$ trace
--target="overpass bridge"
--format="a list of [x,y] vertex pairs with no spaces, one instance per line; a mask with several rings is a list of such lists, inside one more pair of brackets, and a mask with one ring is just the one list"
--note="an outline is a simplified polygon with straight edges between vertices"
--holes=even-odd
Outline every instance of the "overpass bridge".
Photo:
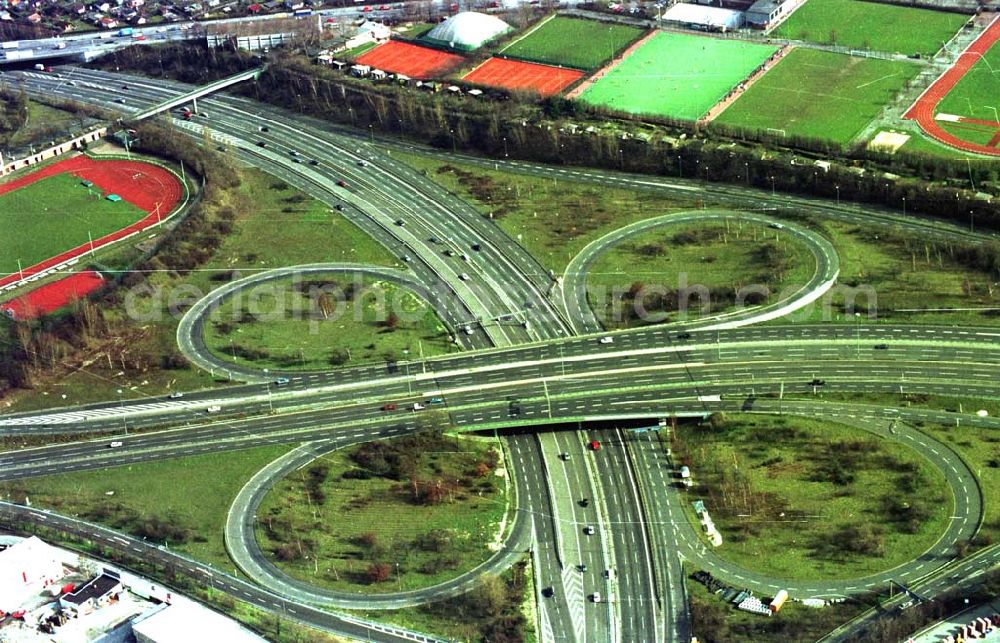
[[193,111],[197,113],[197,99],[241,82],[252,79],[256,80],[268,68],[266,64],[260,67],[233,75],[213,82],[181,95],[176,96],[133,115],[130,121],[141,121],[190,102],[194,107]]

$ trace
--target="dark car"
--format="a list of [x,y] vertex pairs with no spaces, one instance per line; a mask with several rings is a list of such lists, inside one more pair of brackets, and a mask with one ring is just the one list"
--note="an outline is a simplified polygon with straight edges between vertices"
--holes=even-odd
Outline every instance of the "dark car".
[[346,181],[342,180],[338,180],[337,183],[338,186],[342,188],[346,188],[348,186],[347,185]]
[[333,207],[338,211],[343,211],[344,207],[343,205],[338,203]]
[[263,148],[267,146],[267,143],[264,141],[259,141],[255,144],[258,146]]
[[307,163],[312,166],[317,166],[320,164],[319,163],[316,159],[312,159]]
[[550,586],[545,588],[542,591],[542,595],[547,598],[551,598],[555,596],[555,591],[553,587]]
[[266,126],[261,126],[258,128],[260,132],[268,132],[269,130],[270,129]]
[[679,334],[675,337],[679,340],[686,340],[691,338],[691,334],[688,332],[683,332]]
[[810,386],[821,386],[825,385],[825,380],[817,378],[813,378],[809,383]]
[[883,343],[881,344],[876,344],[874,347],[875,350],[884,350],[888,349],[888,344]]
[[584,508],[588,507],[590,503],[590,502],[589,498],[583,498],[579,501],[579,505]]
[[481,251],[481,244],[479,243],[474,243],[472,244],[471,245],[471,249],[474,251]]

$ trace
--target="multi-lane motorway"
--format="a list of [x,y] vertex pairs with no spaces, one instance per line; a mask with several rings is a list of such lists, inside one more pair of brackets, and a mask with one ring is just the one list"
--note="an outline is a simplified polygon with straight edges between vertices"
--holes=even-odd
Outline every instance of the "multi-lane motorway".
[[[206,351],[198,328],[224,291],[196,306],[181,325],[180,346],[197,365],[230,372],[248,384],[188,395],[179,400],[140,399],[39,414],[0,416],[0,426],[9,433],[147,430],[168,425],[185,427],[122,437],[123,447],[110,453],[104,441],[53,446],[1,455],[2,478],[13,478],[274,442],[316,442],[295,457],[308,457],[310,449],[399,434],[419,427],[421,414],[383,412],[385,401],[405,403],[442,395],[450,422],[467,429],[580,422],[595,419],[652,418],[726,410],[801,413],[860,423],[877,431],[887,418],[1000,426],[991,418],[944,412],[781,398],[816,393],[810,381],[823,377],[828,391],[997,396],[996,371],[1000,348],[994,329],[896,326],[871,324],[740,327],[817,296],[837,278],[837,255],[821,237],[786,221],[811,246],[818,265],[812,281],[798,296],[736,319],[706,320],[684,331],[655,327],[614,334],[609,342],[571,334],[598,330],[580,294],[587,266],[601,249],[639,230],[614,232],[575,259],[561,286],[515,242],[470,207],[387,153],[405,143],[368,141],[347,131],[240,98],[223,97],[200,102],[210,120],[176,123],[199,139],[202,126],[243,160],[275,174],[334,207],[397,254],[406,272],[392,271],[391,278],[429,293],[425,296],[471,352],[429,360],[348,368],[326,373],[289,374],[290,383],[278,391],[253,370],[237,368]],[[606,445],[599,453],[586,449],[583,434],[547,432],[508,440],[518,491],[517,515],[505,550],[486,565],[503,566],[531,540],[540,592],[540,626],[545,640],[685,640],[689,633],[679,558],[673,549],[724,579],[768,593],[783,585],[799,596],[850,594],[885,582],[887,575],[844,581],[791,583],[740,570],[707,551],[678,511],[653,443],[611,430],[585,436]],[[698,193],[715,203],[751,209],[791,207],[811,214],[884,225],[901,225],[946,238],[980,238],[940,222],[901,218],[895,213],[696,183],[502,161],[509,170],[651,191]],[[934,550],[891,574],[918,578],[950,561],[952,543],[975,532],[982,513],[980,492],[971,473],[951,451],[907,427],[885,438],[907,442],[944,470],[955,496],[955,519]],[[121,109],[107,89],[127,84],[126,110],[139,110],[191,89],[184,85],[75,69],[55,76],[29,73],[19,75],[30,92],[48,92]],[[263,483],[235,505],[229,521],[247,546],[233,557],[259,563],[247,522]],[[273,567],[260,566],[254,577],[285,594],[312,589],[282,587]],[[447,595],[472,579],[467,577],[424,593],[424,598]],[[410,604],[414,596],[386,595],[383,606]],[[252,276],[237,287],[297,271],[293,266],[273,275]],[[209,405],[223,407],[216,422],[205,414]]]

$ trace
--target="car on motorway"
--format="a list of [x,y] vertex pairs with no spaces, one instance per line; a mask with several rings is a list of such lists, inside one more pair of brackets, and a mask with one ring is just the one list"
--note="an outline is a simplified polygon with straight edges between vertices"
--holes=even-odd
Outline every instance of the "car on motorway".
[[471,249],[474,251],[481,251],[481,244],[477,242],[478,243],[475,243],[471,244]]
[[887,350],[888,348],[888,344],[882,343],[878,344],[877,344],[872,347],[876,350]]
[[341,179],[337,181],[337,185],[342,188],[347,188],[347,182]]
[[463,329],[466,334],[470,335],[474,334],[474,331],[471,325],[467,324],[466,324]]
[[462,253],[461,256],[462,260],[467,262],[471,261],[470,260],[469,256],[465,253]]
[[111,448],[117,448],[123,446],[123,442],[119,441],[113,441],[109,443],[108,447]]
[[578,571],[582,572],[586,572],[588,568],[587,564],[585,563],[579,563],[577,566]]
[[400,227],[405,226],[405,220],[401,219],[396,219],[394,222],[395,225],[400,226]]
[[256,145],[264,149],[267,145],[268,144],[264,141],[257,141]]
[[269,132],[269,128],[266,126],[259,126],[258,129],[259,132]]
[[464,281],[468,281],[470,278],[468,274],[463,272],[458,275],[460,280]]
[[123,97],[118,97],[116,100],[117,103],[124,104],[125,102],[125,98]]
[[597,603],[601,603],[602,599],[600,592],[594,592],[591,596],[591,598],[592,602]]
[[275,379],[273,383],[277,386],[281,386],[286,385],[290,382],[289,378],[285,377],[280,377]]
[[412,408],[413,411],[417,411],[422,410],[426,408],[424,404],[418,403],[413,403]]
[[334,206],[335,210],[339,211],[343,211],[344,209],[344,205],[339,203]]
[[428,405],[439,405],[444,404],[444,398],[439,396],[435,396],[428,399],[427,402]]
[[571,458],[571,454],[567,452],[561,452],[559,455],[560,459],[564,460],[562,461],[566,461]]
[[817,378],[813,378],[809,383],[810,386],[821,386],[825,385],[825,380]]
[[547,598],[553,598],[555,595],[555,591],[553,586],[547,586],[542,591],[542,595]]
[[585,497],[580,500],[578,504],[582,507],[585,508],[589,507],[590,503],[590,499]]
[[687,332],[678,333],[678,334],[675,339],[682,340],[686,340],[691,338],[691,333]]
[[777,223],[770,223],[768,227],[773,228],[771,229],[776,229],[780,230],[784,228],[783,224]]
[[368,164],[367,160],[362,159],[357,160],[357,165],[361,167],[366,167]]
[[587,525],[583,530],[584,534],[589,535],[587,536],[594,535],[596,532],[595,527],[591,525]]
[[315,159],[310,159],[307,163],[311,166],[317,166],[319,165],[319,161]]
[[405,262],[409,263],[411,260],[411,259],[410,255],[406,254],[405,254],[401,256],[401,259]]
[[600,338],[599,343],[602,344],[610,344],[614,342],[614,338],[610,336],[607,336]]
[[599,441],[597,440],[594,440],[590,441],[589,446],[591,450],[596,451],[600,449],[601,445]]
[[431,243],[436,244],[440,243],[440,239],[436,236],[432,236],[428,238],[428,242]]
[[450,257],[454,257],[455,256],[455,252],[451,249],[447,249],[442,253],[446,256]]
[[393,411],[397,410],[397,404],[395,403],[385,403],[381,408],[382,411]]
[[297,157],[299,154],[297,150],[293,149],[292,148],[289,152],[290,155],[294,157]]
[[175,392],[171,392],[168,396],[168,399],[179,399],[183,397],[183,393],[178,391],[173,391]]
[[128,90],[129,88],[127,84],[123,84],[121,87],[122,90]]
[[611,581],[615,580],[616,576],[615,571],[613,568],[607,568],[604,573],[605,578]]
[[215,413],[221,411],[221,406],[219,405],[212,405],[208,407],[207,406],[206,412],[209,413]]

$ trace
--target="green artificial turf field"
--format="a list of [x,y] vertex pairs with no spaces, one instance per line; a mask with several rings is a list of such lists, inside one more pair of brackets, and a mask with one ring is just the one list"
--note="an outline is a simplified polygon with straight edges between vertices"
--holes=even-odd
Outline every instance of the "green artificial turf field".
[[1000,110],[1000,42],[992,46],[986,53],[958,82],[938,105],[936,112],[959,115],[974,118],[993,121],[997,120],[996,110]]
[[580,98],[583,102],[635,114],[645,114],[692,120],[697,120],[776,51],[776,47],[740,41],[673,33],[659,33],[640,47],[620,64],[584,91]]
[[786,136],[803,136],[831,140],[846,144],[863,129],[902,86],[919,72],[920,66],[907,62],[855,57],[812,49],[796,48],[786,55],[716,119],[719,123],[757,129],[784,130]]
[[531,61],[571,67],[589,71],[598,68],[644,34],[641,28],[625,25],[614,25],[591,20],[558,16],[546,22],[533,31],[528,31],[524,37],[515,40],[502,51],[504,55]]
[[145,212],[125,201],[113,203],[103,198],[100,188],[85,188],[78,177],[67,173],[48,177],[0,196],[0,274],[9,274],[18,270],[18,262],[25,268],[87,242],[89,233],[94,240],[144,218]]
[[931,56],[952,37],[969,17],[963,14],[891,5],[859,0],[809,0],[795,12],[773,34],[779,37],[846,46],[851,48]]

